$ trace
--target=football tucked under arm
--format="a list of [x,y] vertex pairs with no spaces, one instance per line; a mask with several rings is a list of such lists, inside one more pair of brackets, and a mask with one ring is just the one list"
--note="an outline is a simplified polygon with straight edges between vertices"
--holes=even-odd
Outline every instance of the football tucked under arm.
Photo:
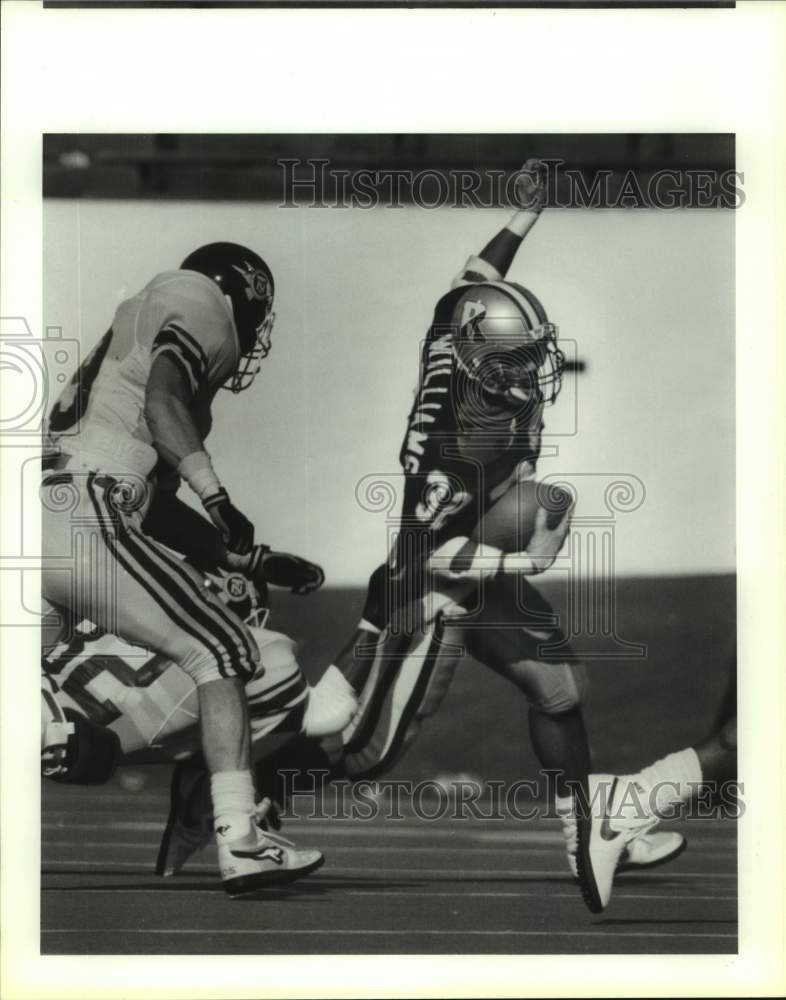
[[489,579],[501,574],[511,573],[533,575],[543,572],[551,566],[564,543],[569,529],[573,508],[572,498],[563,489],[528,480],[517,483],[497,500],[480,520],[470,536],[459,536],[449,539],[432,554],[428,565],[432,571],[452,581]]

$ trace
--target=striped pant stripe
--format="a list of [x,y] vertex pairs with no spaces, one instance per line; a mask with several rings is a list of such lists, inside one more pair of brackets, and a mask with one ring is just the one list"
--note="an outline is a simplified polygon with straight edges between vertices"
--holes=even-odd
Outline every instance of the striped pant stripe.
[[96,492],[95,475],[88,477],[88,493],[99,520],[104,541],[110,552],[136,582],[155,600],[172,622],[202,647],[208,650],[215,660],[220,674],[225,677],[235,673],[246,675],[253,671],[252,663],[245,664],[250,650],[246,642],[240,643],[235,636],[241,631],[233,626],[232,632],[223,628],[219,617],[200,593],[198,587],[174,557],[163,558],[164,550],[140,533],[130,530],[116,512],[110,512],[105,501]]
[[254,672],[255,649],[244,627],[220,601],[207,598],[203,590],[193,579],[180,560],[140,532],[129,530],[127,535],[129,546],[137,545],[139,552],[146,552],[161,568],[165,579],[169,579],[173,576],[181,581],[184,589],[193,595],[193,605],[203,613],[213,634],[217,634],[229,650],[240,649],[242,660],[247,661],[247,666],[242,667],[243,672],[250,674]]
[[374,777],[384,772],[395,763],[404,748],[410,728],[421,709],[441,653],[445,627],[443,614],[439,613],[426,634],[427,647],[425,655],[411,655],[422,647],[424,636],[401,652],[399,657],[393,661],[378,660],[369,677],[363,695],[357,729],[349,736],[345,730],[344,762],[348,775],[353,779]]
[[153,574],[130,555],[120,543],[117,514],[107,515],[95,491],[94,475],[89,475],[87,485],[88,493],[100,525],[104,542],[113,557],[166,614],[170,620],[200,646],[208,649],[215,660],[222,676],[226,676],[225,668],[230,662],[227,653],[211,634],[209,630],[201,630],[199,623],[183,616],[179,590],[172,586],[172,581],[168,579],[161,580],[157,574]]

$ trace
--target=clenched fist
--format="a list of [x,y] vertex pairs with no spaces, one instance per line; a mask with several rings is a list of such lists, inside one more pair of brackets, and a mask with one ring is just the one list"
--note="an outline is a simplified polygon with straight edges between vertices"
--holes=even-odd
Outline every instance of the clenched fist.
[[515,198],[518,208],[525,210],[539,212],[544,208],[547,195],[547,170],[545,164],[535,158],[530,158],[525,162],[516,176],[515,185]]

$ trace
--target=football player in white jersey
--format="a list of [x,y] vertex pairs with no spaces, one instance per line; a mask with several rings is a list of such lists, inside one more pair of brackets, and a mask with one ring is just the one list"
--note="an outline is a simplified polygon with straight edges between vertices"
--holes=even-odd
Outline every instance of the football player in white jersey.
[[[202,575],[171,552],[172,547],[189,555],[197,539],[219,565],[257,573],[269,550],[254,543],[254,524],[233,504],[203,444],[211,428],[211,402],[221,386],[237,392],[249,387],[272,344],[274,278],[264,261],[248,248],[230,243],[213,243],[192,252],[178,269],[161,273],[136,295],[119,305],[109,330],[80,367],[50,414],[48,429],[52,450],[44,459],[43,490],[43,596],[74,623],[86,618],[103,630],[175,661],[193,679],[198,691],[202,749],[209,773],[221,878],[228,895],[237,896],[304,875],[322,864],[322,854],[278,843],[259,827],[250,759],[249,719],[243,681],[253,675],[260,656],[253,637],[242,621],[205,587]],[[216,530],[205,532],[206,520],[174,496],[181,479],[196,493]],[[310,570],[295,569],[308,587]]]

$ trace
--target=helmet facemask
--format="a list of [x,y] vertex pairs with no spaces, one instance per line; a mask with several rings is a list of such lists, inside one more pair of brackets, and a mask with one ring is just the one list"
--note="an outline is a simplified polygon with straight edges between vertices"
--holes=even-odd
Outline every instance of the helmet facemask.
[[244,261],[242,265],[233,264],[233,270],[244,279],[242,292],[236,289],[227,298],[232,309],[242,353],[236,371],[223,387],[237,393],[250,387],[260,370],[262,361],[270,353],[272,329],[276,315],[272,312],[273,298],[272,279],[268,270],[263,271],[252,262]]
[[219,287],[231,312],[241,353],[236,370],[222,386],[236,393],[242,391],[251,385],[271,347],[271,333],[274,321],[273,307],[274,285],[272,272],[263,259],[250,248],[232,242],[216,242],[202,246],[188,255],[181,265],[181,269],[194,271],[208,277]]
[[251,349],[242,354],[236,370],[232,376],[224,383],[222,387],[236,393],[240,392],[250,387],[260,370],[262,361],[267,357],[270,352],[272,344],[272,331],[275,319],[275,312],[270,312],[255,330],[253,343]]
[[459,370],[474,383],[483,394],[503,405],[520,410],[524,406],[552,405],[560,391],[565,358],[556,343],[557,327],[549,322],[545,322],[534,328],[529,327],[523,318],[494,318],[492,330],[485,329],[483,313],[472,318],[461,330],[461,335],[456,345],[456,359]]

